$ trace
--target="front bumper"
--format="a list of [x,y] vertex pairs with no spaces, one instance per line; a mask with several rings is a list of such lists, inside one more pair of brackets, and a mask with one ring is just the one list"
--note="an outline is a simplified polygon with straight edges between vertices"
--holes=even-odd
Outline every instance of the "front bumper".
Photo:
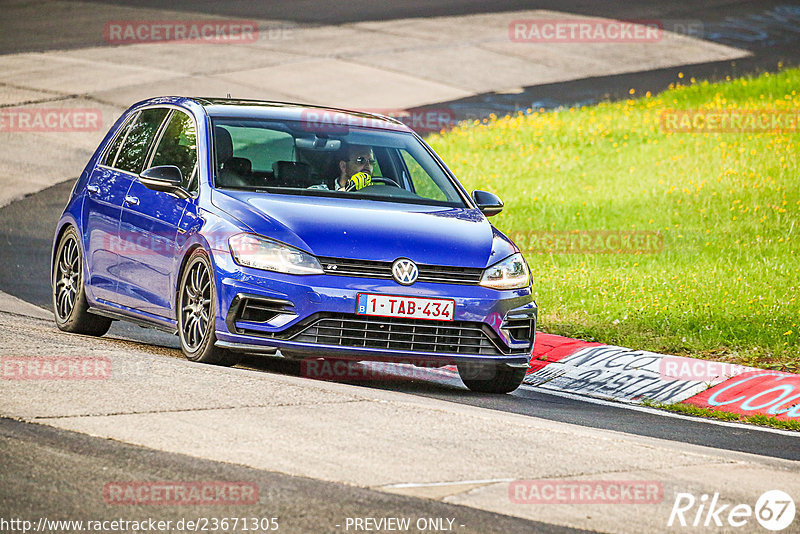
[[[216,321],[216,334],[219,347],[246,352],[269,352],[275,348],[300,354],[355,359],[449,364],[461,362],[501,362],[511,365],[527,365],[531,355],[535,331],[537,310],[530,289],[499,291],[476,285],[433,283],[417,283],[412,286],[403,286],[390,280],[329,275],[295,276],[241,267],[234,263],[229,253],[220,252],[213,255],[218,282],[218,311]],[[454,299],[455,305],[454,321],[438,321],[377,317],[355,314],[357,295],[364,292],[392,295]]]

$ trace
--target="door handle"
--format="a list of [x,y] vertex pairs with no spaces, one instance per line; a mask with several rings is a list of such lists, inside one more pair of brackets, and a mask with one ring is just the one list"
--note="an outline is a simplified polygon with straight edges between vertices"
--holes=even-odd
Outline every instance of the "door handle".
[[128,195],[126,195],[124,200],[127,205],[131,205],[135,206],[139,204],[139,199],[136,197]]
[[99,186],[94,184],[89,184],[91,185],[87,185],[87,190],[89,194],[99,194],[100,190]]

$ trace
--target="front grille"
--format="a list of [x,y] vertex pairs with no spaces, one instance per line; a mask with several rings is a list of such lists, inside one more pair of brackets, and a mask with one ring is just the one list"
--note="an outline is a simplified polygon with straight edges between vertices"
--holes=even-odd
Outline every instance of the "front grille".
[[373,317],[345,314],[338,314],[331,317],[323,317],[316,320],[291,337],[292,341],[348,347],[382,349],[415,352],[464,354],[473,355],[503,355],[509,352],[500,351],[484,329],[482,323],[459,321],[434,321],[394,318]]
[[392,279],[392,263],[385,262],[319,257],[318,259],[322,266],[326,274],[344,276],[381,278]]
[[[385,262],[339,258],[319,257],[320,262],[326,274],[343,276],[377,278],[382,279],[392,279],[392,262]],[[417,264],[419,273],[417,282],[476,285],[480,282],[483,270],[478,268],[427,265]]]

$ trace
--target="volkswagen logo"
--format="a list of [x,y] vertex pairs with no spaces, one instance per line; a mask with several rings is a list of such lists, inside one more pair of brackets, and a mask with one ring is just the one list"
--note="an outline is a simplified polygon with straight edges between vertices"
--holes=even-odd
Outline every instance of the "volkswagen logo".
[[393,278],[399,283],[403,285],[410,285],[414,283],[418,276],[418,269],[415,263],[409,259],[405,258],[399,258],[392,264],[392,270]]

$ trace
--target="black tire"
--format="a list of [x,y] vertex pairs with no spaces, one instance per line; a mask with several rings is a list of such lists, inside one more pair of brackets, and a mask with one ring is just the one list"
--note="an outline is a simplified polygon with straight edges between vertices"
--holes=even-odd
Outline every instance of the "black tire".
[[96,336],[103,336],[109,329],[113,320],[105,317],[89,313],[84,284],[83,257],[78,235],[73,227],[69,227],[62,235],[57,246],[51,271],[52,300],[56,324],[60,330],[73,333]]
[[511,367],[505,364],[487,364],[461,363],[456,366],[463,383],[472,391],[482,393],[504,394],[514,391],[520,386],[526,375],[527,368]]
[[236,365],[241,359],[241,354],[225,350],[214,346],[217,339],[215,334],[216,292],[212,267],[207,254],[199,247],[192,252],[181,277],[177,295],[177,313],[178,331],[182,352],[191,361],[226,366]]

